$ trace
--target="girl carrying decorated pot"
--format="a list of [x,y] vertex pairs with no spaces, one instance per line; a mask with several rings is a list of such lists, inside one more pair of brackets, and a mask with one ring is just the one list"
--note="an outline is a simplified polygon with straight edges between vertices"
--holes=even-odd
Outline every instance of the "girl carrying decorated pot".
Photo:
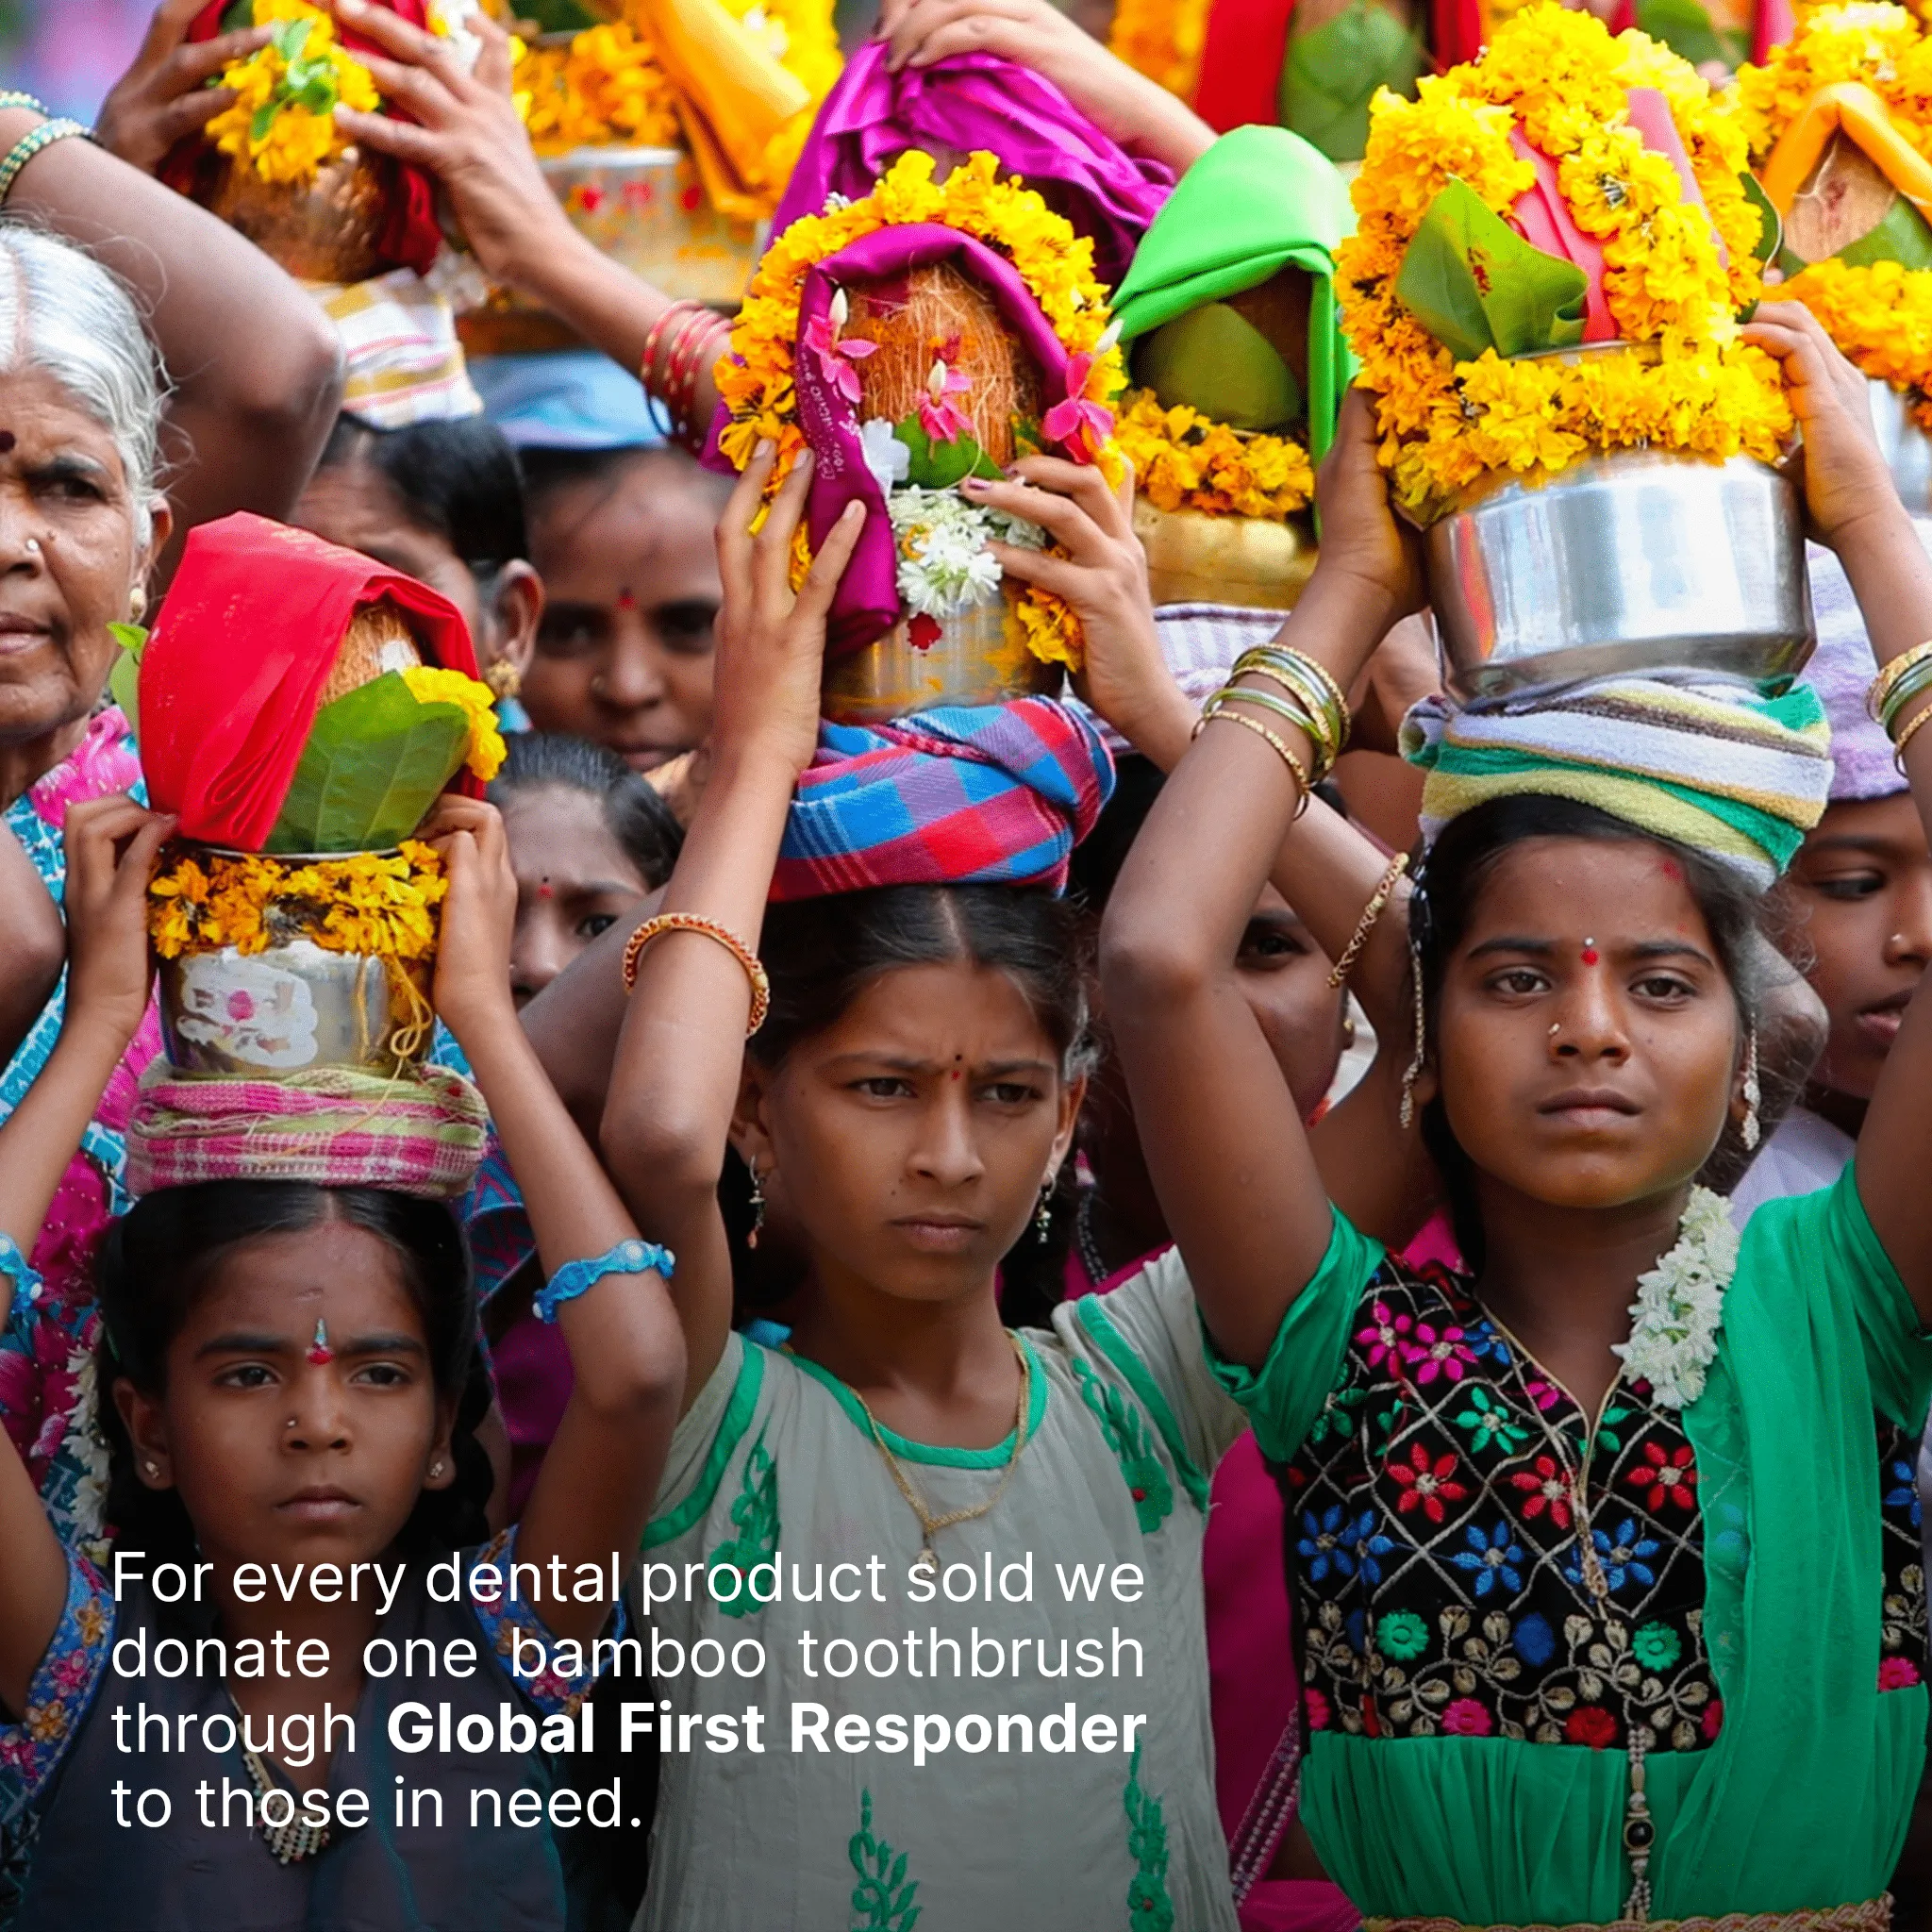
[[[1756,1911],[1782,1925],[1878,1925],[1924,1752],[1925,1622],[1917,1535],[1888,1470],[1924,1421],[1932,1366],[1920,1334],[1932,1308],[1932,1229],[1923,1210],[1924,1016],[1908,1012],[1846,1177],[1833,1190],[1760,1208],[1740,1250],[1719,1201],[1690,1186],[1729,1116],[1749,1129],[1757,1091],[1747,942],[1760,892],[1822,810],[1830,770],[1817,701],[1628,679],[1485,712],[1483,731],[1440,711],[1418,735],[1433,842],[1409,913],[1419,1007],[1412,1101],[1451,1187],[1468,1275],[1412,1274],[1354,1231],[1324,1198],[1292,1101],[1227,979],[1243,922],[1325,750],[1321,673],[1345,683],[1421,584],[1374,465],[1367,409],[1353,402],[1324,488],[1324,559],[1270,666],[1236,680],[1158,804],[1114,895],[1102,951],[1107,997],[1154,1173],[1226,1384],[1305,1499],[1295,1559],[1310,1730],[1302,1814],[1316,1853],[1374,1924],[1592,1924]],[[1858,594],[1874,646],[1875,699],[1924,801],[1932,769],[1909,745],[1931,686],[1932,573],[1865,425],[1862,386],[1805,312],[1765,307],[1746,336],[1780,359],[1805,440],[1807,507]]]

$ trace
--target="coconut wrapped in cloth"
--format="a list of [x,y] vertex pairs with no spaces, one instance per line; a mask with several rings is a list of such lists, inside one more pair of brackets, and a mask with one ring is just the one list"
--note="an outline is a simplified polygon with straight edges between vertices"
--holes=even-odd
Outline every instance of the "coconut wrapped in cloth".
[[1044,533],[966,499],[957,486],[970,474],[991,475],[1016,456],[1038,449],[1120,475],[1109,401],[1122,385],[1121,361],[1089,242],[1024,185],[1003,178],[996,156],[975,152],[940,180],[933,158],[917,151],[900,157],[868,197],[792,223],[766,252],[717,380],[728,418],[717,440],[724,456],[741,468],[763,437],[779,447],[774,487],[808,444],[817,459],[807,512],[807,550],[822,541],[848,502],[861,501],[869,517],[829,613],[824,710],[835,719],[870,723],[941,705],[974,705],[1058,690],[1062,670],[1080,665],[1078,620],[1058,597],[1005,583],[989,541],[1041,547]]
[[1932,42],[1922,21],[1903,7],[1868,2],[1810,9],[1796,35],[1739,75],[1736,92],[1756,175],[1781,225],[1777,259],[1787,278],[1778,294],[1807,304],[1842,352],[1871,380],[1874,415],[1903,498],[1917,514],[1932,510]]
[[504,751],[460,614],[427,587],[301,532],[242,512],[193,531],[153,634],[139,645],[138,710],[151,800],[180,819],[179,834],[151,889],[152,927],[161,962],[163,1036],[173,1067],[187,1074],[295,1075],[328,1068],[391,1073],[424,1057],[433,1022],[427,1000],[443,883],[436,855],[414,837],[446,788],[478,795]]
[[1610,35],[1594,17],[1545,3],[1512,17],[1480,58],[1424,83],[1418,100],[1377,99],[1367,157],[1351,189],[1359,225],[1337,254],[1345,328],[1376,407],[1397,508],[1426,529],[1432,599],[1453,686],[1466,693],[1683,662],[1748,678],[1789,677],[1810,640],[1797,490],[1779,469],[1794,425],[1775,359],[1740,341],[1739,313],[1761,295],[1765,223],[1744,174],[1745,142],[1738,117],[1683,60],[1639,34]]
[[1119,404],[1116,436],[1137,476],[1136,528],[1146,550],[1156,605],[1206,601],[1281,610],[1291,607],[1314,568],[1313,469],[1331,442],[1340,399],[1353,367],[1340,326],[1333,284],[1335,251],[1351,224],[1346,188],[1335,167],[1305,141],[1279,128],[1244,127],[1221,139],[1189,172],[1147,231],[1114,301],[1133,386]]

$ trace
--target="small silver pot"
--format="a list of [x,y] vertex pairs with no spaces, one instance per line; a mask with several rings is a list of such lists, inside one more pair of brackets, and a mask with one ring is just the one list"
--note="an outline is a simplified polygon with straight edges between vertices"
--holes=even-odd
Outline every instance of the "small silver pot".
[[1786,677],[1801,668],[1814,642],[1798,494],[1793,483],[1766,465],[1742,456],[1721,463],[1688,455],[1629,451],[1580,462],[1556,475],[1527,482],[1506,475],[1485,478],[1425,534],[1431,596],[1449,689],[1463,699],[1648,668],[1687,667],[1757,679]]
[[875,724],[942,706],[985,706],[1025,696],[1058,694],[1062,679],[1061,666],[1041,662],[1026,647],[1006,589],[956,616],[939,620],[940,635],[924,647],[911,641],[912,622],[903,622],[872,644],[828,663],[823,687],[822,711],[829,720],[849,724]]
[[1932,437],[1913,418],[1906,397],[1885,381],[1873,380],[1869,384],[1872,415],[1878,441],[1886,457],[1901,498],[1908,511],[1917,517],[1932,513]]
[[160,1025],[169,1062],[184,1073],[268,1077],[334,1066],[388,1074],[421,1062],[427,1051],[433,1027],[422,1026],[420,1041],[407,1057],[395,1052],[395,1027],[413,1016],[395,1010],[388,963],[377,958],[326,951],[305,939],[246,957],[233,948],[186,955],[160,964]]

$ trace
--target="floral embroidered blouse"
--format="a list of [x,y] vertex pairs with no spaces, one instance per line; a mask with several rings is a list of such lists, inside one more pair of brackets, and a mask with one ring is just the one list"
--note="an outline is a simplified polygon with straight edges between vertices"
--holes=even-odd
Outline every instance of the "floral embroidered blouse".
[[[94,1250],[109,1219],[128,1205],[120,1184],[125,1159],[124,1133],[141,1074],[160,1048],[158,1020],[152,1005],[55,1196],[50,1213],[31,1257],[47,1291],[38,1304],[18,1306],[0,1336],[0,1418],[39,1486],[58,1532],[69,1542],[98,1534],[106,1466],[93,1421],[93,1349],[100,1329],[91,1280]],[[125,791],[144,799],[142,774],[127,719],[110,706],[94,716],[75,750],[6,809],[6,821],[58,906],[63,901],[65,875],[63,835],[67,808],[73,803]],[[64,976],[0,1077],[0,1121],[18,1106],[52,1052],[64,1016]]]
[[[1590,1418],[1475,1304],[1467,1281],[1436,1267],[1407,1270],[1339,1220],[1327,1261],[1291,1309],[1262,1374],[1221,1368],[1284,1476],[1309,1741],[1302,1814],[1329,1872],[1366,1913],[1499,1924],[1601,1923],[1620,1918],[1631,1880],[1622,1840],[1632,1732],[1638,1732],[1657,1836],[1655,1917],[1845,1905],[1884,1891],[1916,1788],[1925,1729],[1926,1608],[1911,1451],[1924,1420],[1932,1356],[1846,1176],[1840,1188],[1759,1210],[1726,1297],[1709,1388],[1680,1412],[1626,1372]],[[1820,1799],[1841,1757],[1844,1788]],[[1841,1614],[1818,1616],[1819,1591]]]

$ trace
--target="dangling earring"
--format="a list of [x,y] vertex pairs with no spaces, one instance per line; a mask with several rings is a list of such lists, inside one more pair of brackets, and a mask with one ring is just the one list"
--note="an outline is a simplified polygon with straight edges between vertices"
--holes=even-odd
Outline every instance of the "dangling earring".
[[751,1202],[753,1209],[753,1222],[746,1237],[747,1249],[757,1250],[759,1241],[759,1235],[765,1222],[765,1201],[761,1186],[761,1178],[756,1164],[751,1163]]
[[131,590],[129,595],[129,608],[130,619],[138,625],[146,613],[148,599],[145,588],[137,583]]
[[1413,1001],[1413,1053],[1402,1079],[1399,1116],[1400,1126],[1406,1132],[1412,1126],[1415,1119],[1414,1087],[1424,1069],[1425,1058],[1425,1017],[1423,988],[1423,972],[1420,949],[1411,939],[1410,947],[1410,974]]
[[522,686],[521,672],[514,663],[507,659],[499,659],[485,670],[483,680],[498,700],[513,700],[520,695]]
[[1058,1175],[1049,1174],[1041,1184],[1034,1224],[1037,1241],[1043,1244],[1049,1237],[1052,1224],[1052,1200]]
[[1740,1140],[1747,1152],[1756,1150],[1759,1143],[1761,1130],[1758,1114],[1761,1093],[1759,1077],[1757,1031],[1754,1025],[1747,1035],[1742,1091],[1746,1110],[1740,1131]]

